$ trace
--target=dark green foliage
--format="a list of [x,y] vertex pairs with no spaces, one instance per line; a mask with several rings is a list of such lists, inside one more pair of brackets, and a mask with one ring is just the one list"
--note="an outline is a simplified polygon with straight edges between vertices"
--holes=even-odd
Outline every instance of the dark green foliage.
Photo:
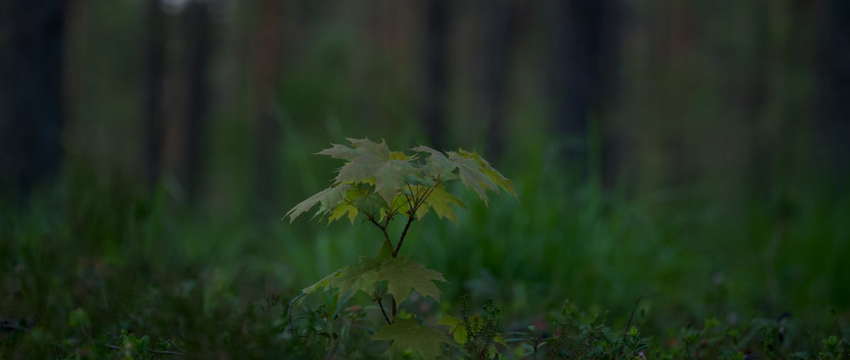
[[[155,353],[168,351],[188,354],[185,358],[316,358],[381,359],[391,343],[370,340],[383,321],[378,304],[361,295],[340,298],[331,293],[315,294],[293,311],[295,329],[287,331],[288,301],[306,284],[343,264],[356,262],[358,251],[369,246],[368,257],[375,257],[382,233],[349,230],[349,226],[314,226],[307,230],[241,218],[213,220],[167,206],[174,199],[164,190],[151,197],[118,181],[105,185],[85,176],[21,208],[9,203],[0,204],[0,359],[124,359],[124,344],[131,343],[133,358],[177,359],[182,357]],[[459,225],[435,221],[413,230],[408,255],[433,268],[444,269],[449,285],[441,285],[442,308],[435,308],[431,299],[412,296],[399,307],[399,316],[419,310],[428,326],[441,322],[440,311],[460,317],[460,295],[470,293],[470,309],[479,309],[483,299],[491,298],[501,309],[496,333],[506,339],[523,339],[494,347],[500,358],[520,359],[537,343],[537,359],[559,354],[554,348],[580,353],[587,347],[584,358],[614,358],[625,359],[633,347],[621,346],[634,297],[622,295],[629,289],[656,287],[636,310],[633,325],[639,334],[626,339],[643,345],[647,359],[848,359],[846,307],[836,302],[836,318],[830,316],[827,299],[784,291],[784,301],[794,316],[778,320],[769,298],[758,286],[764,274],[725,264],[726,280],[712,281],[712,268],[703,284],[698,281],[703,262],[670,238],[701,238],[714,221],[680,220],[703,212],[699,208],[679,207],[680,217],[660,218],[649,209],[575,185],[576,189],[539,189],[541,171],[531,163],[516,181],[516,188],[525,195],[521,204],[513,201],[470,202],[468,211],[457,212]],[[847,211],[830,203],[813,201],[799,204],[800,222],[792,224],[777,257],[797,270],[828,269],[826,262],[841,254],[816,253],[809,244],[831,249],[829,228],[840,228]],[[706,257],[738,259],[753,254],[761,244],[739,241],[736,247],[699,247]],[[755,201],[751,207],[755,233],[770,233],[769,215],[760,211],[768,206]],[[780,289],[805,286],[810,272],[783,279]],[[566,291],[572,292],[571,326],[560,309]],[[445,358],[463,358],[468,354],[454,346],[441,346]],[[611,310],[609,322],[593,321],[605,309]],[[566,336],[559,336],[559,327],[566,327]],[[697,275],[675,276],[688,270]],[[452,326],[436,326],[449,333]],[[526,206],[537,210],[529,217]],[[468,242],[440,240],[459,238]]]
[[466,336],[466,340],[464,346],[467,352],[466,359],[479,359],[494,358],[496,351],[496,347],[500,342],[504,350],[505,341],[501,338],[500,331],[500,312],[498,307],[492,304],[492,300],[488,300],[483,306],[483,316],[476,315],[471,317],[468,313],[468,297],[463,297],[463,306],[461,316],[461,327],[465,330]]

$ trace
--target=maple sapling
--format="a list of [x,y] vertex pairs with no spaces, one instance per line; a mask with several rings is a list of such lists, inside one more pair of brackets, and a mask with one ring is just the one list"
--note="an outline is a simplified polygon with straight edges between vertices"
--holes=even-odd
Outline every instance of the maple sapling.
[[[303,290],[290,307],[308,294],[335,289],[339,298],[361,291],[369,295],[378,305],[387,324],[376,333],[372,340],[393,340],[389,353],[409,350],[429,359],[437,356],[440,343],[458,345],[442,331],[415,318],[405,319],[398,317],[398,306],[406,300],[412,291],[440,302],[440,292],[434,281],[447,281],[439,272],[429,269],[400,252],[411,224],[431,211],[440,218],[458,222],[454,207],[465,208],[464,203],[445,189],[445,183],[456,180],[476,192],[486,205],[488,201],[487,190],[497,192],[501,189],[517,197],[512,182],[497,171],[477,153],[462,150],[443,152],[421,145],[411,149],[412,154],[390,150],[385,141],[378,143],[365,139],[348,139],[352,146],[336,144],[318,153],[346,161],[330,186],[296,205],[286,214],[291,222],[318,205],[314,218],[327,219],[328,224],[345,217],[353,224],[359,216],[380,229],[383,242],[376,257],[360,256],[358,263],[339,269]],[[394,243],[390,234],[389,225],[398,216],[406,217],[405,226]],[[392,298],[391,314],[387,314],[383,301],[385,295]],[[423,161],[419,155],[428,155]]]

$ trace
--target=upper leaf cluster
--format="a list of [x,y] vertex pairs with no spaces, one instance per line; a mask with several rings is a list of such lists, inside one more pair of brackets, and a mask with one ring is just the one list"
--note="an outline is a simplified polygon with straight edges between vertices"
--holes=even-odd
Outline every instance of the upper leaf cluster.
[[[502,175],[477,153],[462,150],[443,152],[421,145],[411,149],[416,153],[411,155],[390,150],[385,141],[378,143],[365,139],[348,139],[352,146],[336,144],[318,153],[346,161],[339,171],[332,185],[298,204],[286,214],[291,222],[300,215],[319,205],[314,217],[327,218],[329,223],[346,216],[353,223],[358,214],[363,214],[370,220],[391,218],[398,213],[413,217],[418,212],[420,217],[431,209],[441,218],[447,218],[456,223],[456,216],[453,207],[465,207],[463,202],[447,191],[443,185],[447,181],[459,179],[467,188],[474,190],[486,204],[488,200],[486,190],[497,192],[500,188],[516,197],[516,192],[511,181]],[[428,154],[424,161],[419,158],[419,154]]]

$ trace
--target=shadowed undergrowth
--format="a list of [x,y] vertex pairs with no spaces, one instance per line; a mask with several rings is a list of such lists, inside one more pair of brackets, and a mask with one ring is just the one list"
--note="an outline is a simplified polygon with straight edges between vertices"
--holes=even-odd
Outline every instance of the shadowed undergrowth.
[[[776,341],[782,352],[768,358],[793,358],[793,353],[831,351],[846,358],[846,343],[838,325],[848,314],[846,245],[848,202],[816,194],[792,199],[752,198],[733,208],[702,195],[697,188],[631,198],[618,191],[603,191],[592,183],[564,181],[553,187],[545,165],[531,163],[513,179],[522,201],[492,201],[489,208],[468,200],[468,210],[458,212],[458,226],[426,218],[427,226],[412,229],[407,251],[419,261],[444,271],[448,285],[440,285],[443,301],[441,310],[425,300],[409,302],[417,312],[460,314],[460,296],[469,294],[473,310],[490,298],[500,309],[499,333],[541,331],[532,338],[553,338],[565,298],[581,305],[581,326],[570,341],[579,341],[591,330],[594,316],[611,311],[599,339],[622,338],[633,300],[646,293],[636,310],[637,341],[646,338],[649,351],[674,358],[736,358],[737,352],[765,354],[763,341]],[[304,353],[307,357],[327,355],[329,347],[346,358],[378,357],[385,349],[374,347],[358,322],[378,320],[380,312],[370,307],[354,309],[329,297],[313,297],[297,312],[299,329],[312,329],[313,341],[285,332],[286,303],[305,285],[342,265],[353,262],[365,247],[372,256],[383,240],[379,232],[354,231],[345,226],[296,225],[292,227],[242,216],[234,218],[215,218],[210,211],[191,211],[162,188],[152,196],[123,182],[100,183],[84,176],[69,176],[64,184],[34,197],[27,206],[4,202],[0,222],[0,352],[3,358],[143,358],[186,355],[196,359],[227,355],[238,358]],[[508,343],[511,356],[521,357],[530,339]],[[737,345],[730,339],[734,330],[741,339],[748,345]],[[450,188],[463,199],[470,194]],[[837,310],[835,322],[829,310]],[[339,322],[330,332],[326,326]]]

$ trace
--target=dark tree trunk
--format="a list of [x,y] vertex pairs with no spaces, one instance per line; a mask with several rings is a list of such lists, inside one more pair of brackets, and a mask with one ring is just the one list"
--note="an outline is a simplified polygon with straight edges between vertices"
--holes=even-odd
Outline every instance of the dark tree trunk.
[[60,138],[64,116],[63,86],[64,18],[67,5],[66,0],[9,0],[3,4],[2,27],[3,49],[0,74],[0,96],[3,100],[0,111],[0,162],[2,189],[8,189],[16,199],[25,199],[35,186],[47,184],[56,173],[61,165],[62,153]]
[[164,71],[164,35],[165,17],[159,0],[148,0],[147,5],[147,15],[148,37],[146,45],[146,52],[147,58],[145,80],[145,125],[147,133],[145,155],[145,165],[148,185],[152,187],[160,178],[163,141],[163,111],[162,98]]
[[487,133],[487,157],[493,161],[498,161],[501,155],[504,141],[502,132],[504,125],[505,114],[507,110],[507,86],[510,75],[510,54],[514,48],[515,32],[515,13],[513,0],[492,0],[484,3],[484,7],[481,11],[482,21],[482,35],[480,57],[481,71],[478,91],[481,97],[481,116],[488,122]]
[[620,83],[619,62],[621,51],[622,27],[623,19],[622,6],[619,0],[604,1],[600,23],[602,33],[600,36],[598,80],[597,98],[594,102],[599,120],[598,135],[600,143],[599,148],[600,175],[603,186],[611,188],[616,186],[626,167],[624,155],[628,146],[625,134],[622,133],[622,127],[612,112],[607,111],[608,108],[620,107],[621,100],[616,90],[622,88]]
[[439,150],[444,150],[446,143],[446,109],[448,34],[450,20],[449,13],[450,0],[426,0],[426,24],[424,44],[425,70],[425,78],[422,115],[424,127],[432,146]]
[[602,54],[604,35],[604,1],[565,0],[553,2],[550,13],[552,26],[548,69],[547,74],[547,91],[549,95],[554,123],[554,129],[566,146],[564,153],[566,164],[580,164],[581,171],[586,174],[588,124],[591,117],[599,110]]
[[820,45],[816,63],[819,73],[818,100],[819,98],[821,126],[820,134],[825,141],[818,141],[820,147],[819,151],[837,178],[837,183],[843,185],[850,182],[850,111],[847,106],[850,102],[850,35],[850,2],[843,0],[826,0],[822,2],[819,21]]
[[277,0],[261,0],[259,4],[258,23],[255,31],[253,60],[254,64],[253,82],[254,86],[255,148],[256,157],[255,170],[254,202],[256,210],[262,214],[269,213],[274,213],[273,206],[277,205],[275,186],[278,186],[277,165],[278,161],[277,152],[281,133],[279,123],[276,114],[274,94],[276,86],[280,73],[281,52],[283,43],[281,20],[283,16],[283,3]]
[[185,182],[188,188],[187,194],[192,202],[198,197],[201,173],[203,169],[203,160],[201,154],[208,113],[208,68],[210,55],[211,35],[211,17],[207,2],[196,0],[190,3],[185,11],[187,29],[185,33],[186,39],[184,43],[187,48],[186,69],[186,127],[184,133],[185,139],[183,143],[185,147]]
[[[819,47],[815,65],[819,71],[818,77],[817,96],[820,112],[818,116],[821,127],[817,141],[820,146],[819,150],[829,168],[827,172],[834,176],[834,186],[827,187],[829,199],[835,202],[835,206],[847,206],[841,203],[850,195],[847,185],[850,181],[850,108],[850,44],[850,21],[850,2],[843,0],[823,0],[819,10]],[[836,266],[830,277],[830,303],[847,304],[850,300],[850,290],[846,285],[846,279],[841,275],[850,272],[850,262],[844,261],[846,257],[836,254]]]

